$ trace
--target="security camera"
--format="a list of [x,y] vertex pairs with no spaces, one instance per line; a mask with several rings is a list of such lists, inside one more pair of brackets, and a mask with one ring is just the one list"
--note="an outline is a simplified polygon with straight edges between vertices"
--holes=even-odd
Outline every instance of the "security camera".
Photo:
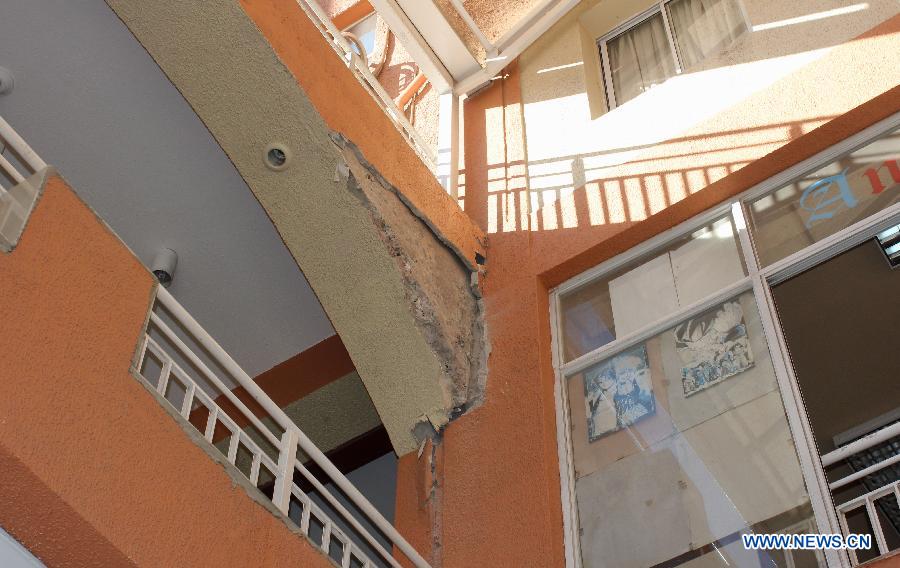
[[173,250],[168,248],[164,248],[157,253],[152,264],[151,270],[162,286],[167,288],[173,280],[178,260],[177,253]]

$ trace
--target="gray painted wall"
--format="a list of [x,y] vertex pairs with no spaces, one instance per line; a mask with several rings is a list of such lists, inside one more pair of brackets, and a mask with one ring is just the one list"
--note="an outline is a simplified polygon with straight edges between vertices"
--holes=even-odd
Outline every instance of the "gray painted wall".
[[170,291],[251,375],[258,374],[334,333],[319,303],[258,202],[194,112],[137,41],[102,0],[33,0],[0,3],[0,65],[15,72],[16,88],[11,94],[0,96],[0,113],[49,164],[55,165],[86,202],[97,211],[146,265],[159,248],[170,247],[179,253],[178,271]]
[[[394,524],[396,500],[396,489],[398,466],[398,459],[392,451],[346,474],[347,479],[357,488],[386,519],[389,523]],[[318,491],[312,491],[309,496],[339,527],[358,546],[366,553],[376,566],[386,568],[387,565],[362,537],[331,507]],[[330,482],[324,485],[337,499],[379,542],[385,550],[392,551],[392,545],[389,539],[379,532],[371,522]],[[296,505],[291,512],[291,517],[299,524],[301,510]]]

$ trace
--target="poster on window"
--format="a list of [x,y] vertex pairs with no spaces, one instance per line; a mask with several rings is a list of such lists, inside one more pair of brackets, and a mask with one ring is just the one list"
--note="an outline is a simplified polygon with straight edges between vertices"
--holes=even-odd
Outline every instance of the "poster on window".
[[676,351],[682,362],[682,383],[685,396],[689,396],[714,385],[751,368],[754,364],[742,308],[738,300],[724,303],[717,311],[712,311],[684,322],[674,328]]
[[652,390],[650,366],[648,360],[646,347],[642,345],[618,355],[603,363],[584,372],[585,398],[586,403],[589,443],[605,435],[625,428],[645,417],[655,414],[655,402]]

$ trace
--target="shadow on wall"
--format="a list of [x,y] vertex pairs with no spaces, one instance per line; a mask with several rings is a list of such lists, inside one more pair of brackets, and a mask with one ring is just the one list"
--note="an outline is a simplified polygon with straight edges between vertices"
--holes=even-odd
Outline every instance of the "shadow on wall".
[[488,233],[551,231],[581,227],[624,224],[643,220],[740,169],[896,85],[897,73],[888,53],[896,49],[898,36],[892,19],[898,8],[881,0],[841,7],[827,0],[807,0],[800,6],[783,6],[763,0],[745,0],[753,27],[723,52],[650,89],[613,110],[592,119],[584,66],[594,62],[579,61],[582,51],[578,38],[578,12],[523,54],[518,70],[503,78],[499,95],[473,105],[484,110],[466,113],[467,143],[479,146],[468,150],[470,161],[460,173],[461,195],[469,184],[468,211]]
[[[752,161],[811,131],[834,117],[825,116],[814,119],[718,132],[710,135],[675,138],[653,146],[658,157],[638,158],[627,162],[627,173],[621,166],[585,167],[585,160],[606,155],[638,152],[652,146],[628,147],[582,155],[569,155],[550,160],[535,160],[527,163],[529,167],[548,165],[554,170],[526,178],[526,162],[518,159],[507,163],[489,163],[487,169],[485,218],[481,220],[489,233],[521,231],[547,231],[592,226],[611,225],[641,221],[740,169]],[[691,153],[687,148],[701,139],[707,147],[707,151]],[[465,195],[465,171],[461,171],[461,196]]]
[[[767,0],[742,0],[749,24],[749,30],[719,54],[701,61],[683,72],[682,77],[730,66],[773,60],[830,48],[846,42],[854,35],[847,36],[848,28],[859,28],[854,33],[861,33],[897,12],[896,4],[882,0],[852,3],[829,0],[804,0],[797,2],[771,2]],[[523,74],[541,75],[547,84],[542,88],[537,84],[525,94],[525,103],[533,103],[585,93],[584,66],[592,63],[580,45],[563,47],[562,43],[571,43],[570,39],[561,35],[547,38],[547,43],[535,45],[536,52],[530,51],[523,54]],[[596,5],[588,10],[576,8],[567,18],[571,27],[577,27],[585,12],[600,8]],[[635,15],[641,11],[640,7],[626,9],[627,15]],[[565,30],[560,34],[572,34],[574,30]]]

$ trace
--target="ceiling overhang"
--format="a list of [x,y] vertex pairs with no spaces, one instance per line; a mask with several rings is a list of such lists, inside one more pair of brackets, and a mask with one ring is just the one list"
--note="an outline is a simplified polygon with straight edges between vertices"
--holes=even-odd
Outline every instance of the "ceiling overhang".
[[458,95],[469,94],[492,80],[508,65],[575,6],[581,0],[545,0],[540,2],[494,41],[490,40],[465,8],[461,0],[449,0],[449,9],[454,10],[456,25],[451,24],[444,13],[434,0],[369,0],[375,9],[396,35],[429,80],[441,92],[453,91]]
[[[331,131],[322,115],[256,24],[235,0],[180,1],[106,0],[184,96],[229,157],[269,217],[310,284],[345,346],[399,456],[416,450],[426,435],[445,425],[461,409],[481,399],[487,354],[481,301],[468,261],[420,210],[412,208],[399,187],[392,186],[350,141]],[[289,22],[273,11],[278,33],[301,35],[311,48],[324,39],[310,21],[297,18]],[[302,70],[319,80],[333,80],[339,73],[352,73],[337,56],[330,57]],[[275,169],[266,164],[267,148],[282,145],[290,160]],[[384,144],[396,144],[399,152],[412,152],[402,137],[380,133]],[[275,3],[282,10],[300,10],[290,0]]]

